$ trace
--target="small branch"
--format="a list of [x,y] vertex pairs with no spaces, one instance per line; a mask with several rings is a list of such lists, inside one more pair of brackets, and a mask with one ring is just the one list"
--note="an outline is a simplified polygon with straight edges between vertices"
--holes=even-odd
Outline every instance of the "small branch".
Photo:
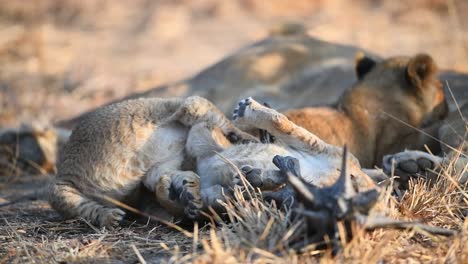
[[448,236],[452,236],[456,234],[456,231],[448,229],[432,226],[424,224],[418,222],[408,221],[403,221],[395,220],[387,218],[378,218],[380,219],[375,219],[365,224],[365,231],[371,231],[380,228],[391,228],[403,230],[409,229],[420,230],[427,232],[434,235]]

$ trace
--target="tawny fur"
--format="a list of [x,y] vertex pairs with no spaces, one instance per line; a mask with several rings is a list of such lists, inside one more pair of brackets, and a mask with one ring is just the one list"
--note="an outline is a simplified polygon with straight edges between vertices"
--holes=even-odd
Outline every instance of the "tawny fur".
[[[199,191],[199,180],[189,159],[185,157],[185,144],[191,125],[202,123],[209,127],[217,127],[218,131],[227,136],[235,136],[236,140],[248,139],[253,140],[254,138],[237,129],[218,109],[205,99],[198,97],[190,97],[186,99],[175,98],[169,99],[142,99],[126,101],[101,108],[82,120],[72,133],[68,142],[61,151],[56,178],[51,185],[49,202],[53,208],[68,218],[83,218],[94,224],[111,228],[117,225],[124,215],[124,211],[105,201],[105,196],[121,201],[131,203],[142,183],[150,190],[156,193],[157,201],[174,215],[186,215],[192,218],[202,206]],[[231,144],[227,139],[222,144]]]
[[[286,116],[249,98],[242,102],[247,105],[243,116],[235,115],[235,124],[244,129],[254,128],[263,129],[275,136],[276,140],[274,144],[253,143],[246,145],[234,145],[214,156],[197,160],[197,169],[200,176],[202,189],[216,184],[225,185],[233,180],[234,176],[238,173],[238,168],[249,167],[259,169],[263,172],[260,176],[265,180],[274,176],[274,172],[278,170],[272,162],[274,156],[278,155],[285,156],[291,156],[297,158],[301,164],[301,172],[307,182],[320,186],[326,186],[332,184],[340,174],[340,170],[342,163],[342,149],[338,147],[328,144],[312,133],[290,121]],[[351,154],[348,161],[350,173],[354,178],[358,189],[363,190],[373,187],[374,183],[362,170],[357,159]],[[196,147],[191,149],[194,156],[198,156]]]
[[[434,121],[444,116],[446,109],[441,85],[436,78],[437,69],[435,64],[427,54],[411,57],[394,57],[373,65],[368,63],[373,60],[363,57],[356,63],[357,75],[361,80],[345,93],[334,106],[324,107],[310,107],[287,111],[287,116],[296,123],[306,128],[330,144],[341,146],[346,143],[364,167],[371,168],[375,165],[380,165],[383,155],[395,153],[407,149],[422,149],[425,143],[433,149],[438,147],[438,143],[409,127],[404,122],[419,128],[423,125],[429,125]],[[183,86],[190,90],[176,88],[191,94],[204,94],[225,112],[239,96],[251,95],[282,109],[293,106],[304,105],[308,102],[330,102],[337,92],[331,86],[339,87],[341,83],[330,83],[330,75],[339,76],[339,72],[321,72],[328,67],[337,67],[335,57],[342,53],[338,49],[330,44],[314,41],[301,33],[276,38],[249,49],[216,65]],[[152,97],[165,89],[159,89],[152,92],[131,95],[130,98],[143,97]],[[89,113],[63,123],[68,127],[74,127],[78,121],[86,117]],[[275,61],[279,58],[281,66],[274,70]],[[430,135],[437,135],[437,128],[428,131]],[[349,80],[341,80],[345,86],[349,84]],[[402,120],[397,121],[385,113],[389,114]],[[349,75],[350,80],[355,78]]]
[[[414,129],[440,120],[446,116],[447,109],[442,86],[437,78],[437,66],[429,55],[422,54],[412,57],[393,57],[380,62],[374,62],[368,58],[359,58],[356,67],[360,80],[340,97],[336,105],[325,107],[311,107],[286,111],[286,115],[290,120],[307,129],[328,143],[338,146],[349,145],[349,151],[357,157],[363,167],[370,168],[375,165],[380,165],[384,155],[398,152],[406,149],[422,149],[426,143],[435,148],[436,143],[428,137]],[[426,131],[437,137],[437,128]],[[371,65],[362,65],[369,62]]]
[[[265,129],[274,135],[279,142],[275,144],[259,144],[255,139],[239,130],[213,105],[205,99],[198,97],[190,97],[186,99],[143,99],[127,101],[101,108],[82,121],[74,130],[69,141],[62,150],[58,166],[58,174],[50,189],[50,205],[66,217],[83,218],[99,226],[116,227],[126,212],[105,201],[105,196],[124,202],[131,202],[142,183],[155,194],[158,203],[172,214],[197,218],[203,209],[220,207],[219,202],[234,185],[239,183],[239,170],[247,166],[264,171],[259,177],[266,182],[277,175],[272,160],[275,155],[289,155],[299,159],[308,181],[320,186],[331,184],[338,177],[341,164],[341,150],[324,142],[311,133],[288,120],[285,116],[250,99],[244,116],[236,119],[241,126]],[[360,169],[359,162],[351,155],[349,168],[358,189],[367,189],[374,186],[373,181]],[[252,143],[232,145],[231,141],[247,141]],[[136,203],[143,203],[136,198]]]

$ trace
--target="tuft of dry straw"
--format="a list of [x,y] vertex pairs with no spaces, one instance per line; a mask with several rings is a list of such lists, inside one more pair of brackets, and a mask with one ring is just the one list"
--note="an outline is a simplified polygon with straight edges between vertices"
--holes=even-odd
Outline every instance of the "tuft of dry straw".
[[[393,199],[387,194],[380,197],[381,203],[388,204],[388,208],[380,208],[388,215],[421,221],[428,224],[458,230],[457,235],[450,237],[435,237],[427,234],[423,235],[412,230],[396,230],[382,229],[366,232],[362,227],[354,226],[354,239],[345,243],[342,251],[334,258],[329,250],[319,250],[313,245],[306,246],[299,252],[292,250],[295,242],[303,241],[306,227],[302,218],[298,216],[294,217],[287,208],[278,208],[274,203],[270,204],[262,200],[261,192],[250,187],[235,186],[234,197],[223,202],[229,222],[221,221],[211,224],[209,236],[200,238],[203,249],[184,256],[184,262],[207,263],[313,263],[321,262],[328,263],[342,262],[351,263],[367,263],[404,261],[411,262],[437,262],[466,263],[468,259],[467,237],[468,233],[468,223],[463,214],[468,211],[468,205],[466,197],[467,185],[462,186],[456,182],[462,172],[453,170],[454,160],[440,172],[439,179],[435,184],[431,185],[421,180],[411,181],[409,190],[400,202]],[[173,259],[177,259],[177,255],[173,255]]]

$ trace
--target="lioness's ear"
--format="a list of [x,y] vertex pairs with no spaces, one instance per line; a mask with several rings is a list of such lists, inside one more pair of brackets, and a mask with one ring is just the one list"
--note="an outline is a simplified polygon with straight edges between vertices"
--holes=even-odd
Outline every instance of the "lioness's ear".
[[437,66],[431,56],[424,54],[419,54],[414,57],[410,59],[407,68],[407,75],[408,79],[412,85],[419,88],[424,88],[426,81],[431,81],[436,74],[438,70]]
[[359,52],[356,54],[355,61],[355,68],[358,80],[362,80],[365,75],[372,70],[372,69],[376,64],[376,62],[372,59],[366,56],[365,56],[363,52]]

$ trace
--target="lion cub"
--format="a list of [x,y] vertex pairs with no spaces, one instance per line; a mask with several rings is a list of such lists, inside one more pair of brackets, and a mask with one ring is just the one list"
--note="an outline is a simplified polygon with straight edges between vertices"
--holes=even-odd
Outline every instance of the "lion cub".
[[[335,182],[340,174],[343,153],[341,148],[326,143],[312,133],[290,121],[286,116],[257,102],[250,98],[241,101],[234,111],[233,118],[236,125],[244,130],[263,129],[275,136],[275,144],[251,143],[244,145],[231,145],[227,147],[218,146],[221,150],[216,156],[207,148],[201,148],[195,142],[200,141],[199,135],[210,135],[206,133],[192,133],[196,131],[194,126],[189,134],[187,144],[187,151],[197,158],[197,172],[200,177],[200,182],[202,197],[206,207],[220,208],[217,199],[222,199],[226,188],[239,182],[239,173],[245,175],[250,184],[261,189],[267,197],[281,202],[294,196],[293,190],[288,186],[284,188],[280,188],[286,181],[283,174],[272,161],[292,157],[299,161],[301,174],[304,180],[317,186],[328,186]],[[350,173],[353,177],[355,188],[361,191],[375,187],[375,183],[361,168],[357,159],[350,154],[347,162]]]
[[[226,148],[233,142],[256,139],[236,128],[217,108],[204,98],[196,97],[184,98],[162,99],[157,98],[130,100],[103,107],[90,114],[77,125],[61,151],[57,167],[58,172],[50,188],[49,202],[52,207],[67,218],[83,218],[97,225],[112,228],[118,225],[125,212],[106,200],[106,197],[132,204],[139,203],[138,191],[142,183],[156,194],[157,202],[174,216],[183,215],[195,219],[203,205],[201,200],[198,175],[194,173],[195,167],[186,155],[185,146],[191,127],[198,128],[191,133],[193,146],[202,151],[207,147],[212,154],[217,150],[214,144]],[[209,138],[215,141],[212,146],[196,139]],[[199,135],[206,132],[210,135]]]
[[[436,148],[436,142],[418,132],[414,127],[418,128],[435,122],[444,118],[448,112],[442,85],[437,78],[438,69],[430,55],[420,54],[413,57],[394,57],[378,62],[366,57],[357,58],[356,68],[358,82],[341,96],[336,105],[329,107],[311,107],[286,111],[286,115],[290,120],[312,132],[328,143],[339,146],[347,144],[350,150],[359,160],[362,166],[368,168],[380,164],[384,155],[399,152],[405,149],[422,149],[425,143]],[[437,130],[432,130],[433,136],[436,136]]]

